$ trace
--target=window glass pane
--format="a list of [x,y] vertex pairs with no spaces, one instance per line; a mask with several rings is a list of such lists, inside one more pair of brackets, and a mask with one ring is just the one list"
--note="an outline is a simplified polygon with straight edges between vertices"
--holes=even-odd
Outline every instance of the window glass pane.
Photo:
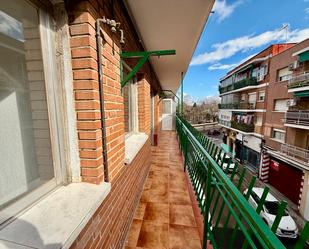
[[259,93],[259,101],[264,101],[265,99],[265,93],[266,92],[262,91],[260,92]]
[[288,80],[292,77],[292,73],[287,66],[286,68],[280,69],[278,72],[278,81],[283,81]]
[[0,119],[1,117],[0,127],[0,209],[6,206],[12,201],[54,178],[54,173],[50,139],[49,125],[46,98],[43,67],[37,10],[25,1],[17,0],[2,0],[0,10]]
[[249,94],[249,101],[250,103],[255,102],[256,102],[256,93],[252,93],[254,94]]
[[288,105],[287,101],[289,100],[285,99],[278,99],[280,100],[275,100],[275,104],[274,109],[276,111],[287,111],[288,109]]
[[172,110],[171,101],[173,100],[166,99],[164,100],[163,101],[163,114],[172,114]]
[[273,130],[273,138],[278,139],[276,140],[284,141],[285,139],[285,134],[286,133],[275,130]]

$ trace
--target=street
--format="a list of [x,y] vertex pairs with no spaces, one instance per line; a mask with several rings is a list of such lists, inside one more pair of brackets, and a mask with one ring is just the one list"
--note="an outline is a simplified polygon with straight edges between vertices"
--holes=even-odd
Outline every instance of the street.
[[[226,237],[231,235],[233,230],[236,224],[234,219],[229,213],[226,204],[221,212],[222,198],[219,198],[214,215],[213,220],[217,221],[219,213],[222,212],[221,215],[220,221],[217,228],[215,228],[213,232],[218,239],[218,241],[231,241]],[[246,169],[246,173],[240,188],[241,193],[248,188],[250,182],[253,176],[256,176],[256,174],[250,170]],[[289,212],[294,219],[298,227],[301,228],[303,224],[301,221],[304,219],[298,215],[291,207],[295,208],[293,204],[288,205]],[[208,137],[218,146],[220,146],[222,142],[222,134],[218,135],[208,135],[207,129],[204,134]],[[297,240],[295,239],[284,238],[280,238],[281,242],[288,248],[293,248]],[[233,248],[242,248],[243,236],[241,232],[239,232],[236,237],[235,241],[235,245],[233,245]],[[239,173],[243,170],[243,166],[238,167],[238,171],[233,180],[234,185],[238,187],[240,177]],[[214,194],[211,206],[211,210],[213,209],[216,202],[217,194]],[[257,179],[255,186],[263,187],[266,184]],[[279,194],[279,197],[277,192],[276,198],[283,200]],[[272,193],[277,191],[270,186]],[[228,228],[225,230],[223,229],[226,223]],[[309,248],[308,244],[305,248]],[[211,224],[214,226],[216,224]]]

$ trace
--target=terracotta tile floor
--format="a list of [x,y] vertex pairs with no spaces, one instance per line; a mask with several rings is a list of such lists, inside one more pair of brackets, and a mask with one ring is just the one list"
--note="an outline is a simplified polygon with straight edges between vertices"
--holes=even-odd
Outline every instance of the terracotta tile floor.
[[201,243],[191,201],[189,194],[186,177],[183,171],[182,159],[179,150],[175,132],[164,131],[159,138],[159,145],[152,148],[152,164],[147,181],[146,181],[140,202],[135,214],[126,244],[125,249],[201,249]]

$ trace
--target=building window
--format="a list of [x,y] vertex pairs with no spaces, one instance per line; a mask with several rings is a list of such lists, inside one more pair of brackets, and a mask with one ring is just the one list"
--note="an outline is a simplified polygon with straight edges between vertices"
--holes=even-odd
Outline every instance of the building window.
[[278,70],[277,75],[277,81],[286,81],[290,79],[291,79],[292,75],[292,73],[289,69],[289,67],[288,67]]
[[163,102],[163,114],[172,114],[172,100],[170,99],[164,99]]
[[265,91],[259,91],[258,100],[260,102],[264,102],[265,98]]
[[288,110],[288,101],[290,100],[286,99],[277,99],[276,101],[275,99],[274,106],[274,111],[283,112],[284,112]]
[[256,101],[256,93],[249,93],[249,100],[248,98],[249,103],[255,103]]
[[138,99],[137,101],[138,96],[137,89],[136,78],[132,79],[134,80],[131,80],[122,88],[124,101],[124,115],[125,133],[128,134],[134,133],[138,132]]
[[261,115],[257,115],[256,118],[256,123],[254,123],[258,126],[262,126],[262,116]]
[[245,164],[252,168],[253,170],[257,170],[260,164],[260,154],[257,152],[251,149],[246,146],[243,146],[242,149],[243,149],[242,154],[242,158]]
[[50,22],[48,17],[26,1],[18,0],[3,0],[1,4],[0,17],[4,25],[0,25],[0,115],[1,119],[0,126],[0,211],[0,223],[11,217],[56,186],[60,180],[57,173],[57,181],[55,172],[61,172],[58,164],[54,163],[53,158],[50,130],[49,113],[48,108],[51,104],[47,102],[45,82],[45,75],[42,56],[41,41],[42,30],[38,20],[44,20],[44,28],[48,29]]
[[246,101],[246,95],[248,94],[241,94],[241,101],[244,102]]
[[285,140],[285,131],[280,130],[276,129],[273,129],[272,134],[272,138],[281,142],[284,142]]

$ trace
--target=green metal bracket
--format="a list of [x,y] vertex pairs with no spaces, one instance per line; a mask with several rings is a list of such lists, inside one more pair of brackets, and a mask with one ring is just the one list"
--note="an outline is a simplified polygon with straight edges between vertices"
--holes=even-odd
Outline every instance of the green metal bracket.
[[124,87],[128,81],[132,79],[134,75],[135,75],[148,59],[151,56],[159,56],[170,55],[174,55],[176,54],[176,50],[162,50],[158,51],[154,51],[134,52],[123,52],[121,53],[121,57],[122,59],[129,58],[141,58],[135,66],[121,82],[121,87]]

